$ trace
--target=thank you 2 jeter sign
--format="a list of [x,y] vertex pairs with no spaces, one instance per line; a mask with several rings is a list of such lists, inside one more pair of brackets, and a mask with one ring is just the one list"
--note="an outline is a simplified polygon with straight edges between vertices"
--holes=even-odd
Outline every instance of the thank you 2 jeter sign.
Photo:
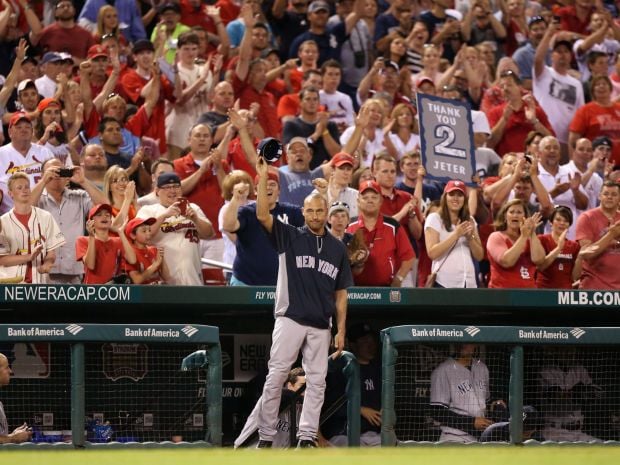
[[475,172],[475,166],[472,121],[469,105],[464,102],[442,98],[424,94],[417,94],[417,99],[420,129],[422,156],[422,161],[428,176],[439,181],[446,182],[451,179],[458,179],[472,186],[472,177]]

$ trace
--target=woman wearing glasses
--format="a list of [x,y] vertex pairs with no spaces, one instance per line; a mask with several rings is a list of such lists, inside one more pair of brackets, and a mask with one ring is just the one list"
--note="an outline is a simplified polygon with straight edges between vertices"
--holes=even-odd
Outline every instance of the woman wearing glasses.
[[582,261],[578,257],[580,247],[577,241],[568,240],[566,236],[573,221],[573,215],[570,208],[561,205],[555,207],[550,218],[551,226],[551,233],[538,236],[546,254],[544,261],[537,266],[536,284],[537,288],[556,289],[572,289],[572,283],[581,276]]
[[462,181],[452,180],[447,183],[440,200],[439,211],[429,214],[425,222],[425,238],[427,254],[432,261],[431,271],[437,275],[433,287],[446,288],[477,288],[476,273],[472,259],[479,261],[484,257],[484,251],[475,221],[470,215],[466,187]]

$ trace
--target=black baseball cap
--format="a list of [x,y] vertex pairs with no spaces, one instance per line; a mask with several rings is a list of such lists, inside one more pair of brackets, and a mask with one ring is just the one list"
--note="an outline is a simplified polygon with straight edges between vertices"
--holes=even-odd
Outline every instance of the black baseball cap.
[[537,16],[532,16],[528,21],[528,27],[532,27],[531,26],[540,22],[547,23],[545,19],[541,16],[539,15],[535,15]]
[[179,5],[175,3],[169,2],[170,3],[166,3],[161,7],[160,12],[160,14],[164,14],[163,13],[170,10],[180,14],[181,12],[180,7]]
[[181,181],[178,175],[174,173],[163,173],[158,177],[157,182],[157,187],[160,188],[166,185],[175,184],[181,184]]
[[606,136],[597,136],[592,142],[592,146],[593,150],[600,146],[604,146],[609,147],[611,150],[613,146],[611,139]]
[[572,53],[572,48],[573,44],[570,41],[566,40],[558,40],[560,41],[556,41],[553,46],[553,51],[555,51],[558,47],[563,46],[567,47],[570,52]]
[[133,44],[133,46],[132,50],[133,54],[137,54],[143,51],[150,51],[154,52],[155,51],[154,44],[150,41],[146,39],[140,39]]

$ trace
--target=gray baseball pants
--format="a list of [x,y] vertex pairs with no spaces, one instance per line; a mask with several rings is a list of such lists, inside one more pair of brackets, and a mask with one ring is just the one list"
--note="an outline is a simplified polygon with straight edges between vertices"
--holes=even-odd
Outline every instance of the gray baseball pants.
[[298,432],[298,439],[314,440],[317,436],[320,414],[324,398],[328,360],[328,353],[331,336],[330,329],[321,329],[302,325],[284,316],[276,317],[272,337],[272,343],[268,365],[268,373],[262,395],[262,402],[258,417],[259,435],[260,439],[272,441],[276,434],[278,412],[283,385],[292,366],[296,360],[300,349],[302,354],[302,366],[305,372],[306,380],[306,387]]

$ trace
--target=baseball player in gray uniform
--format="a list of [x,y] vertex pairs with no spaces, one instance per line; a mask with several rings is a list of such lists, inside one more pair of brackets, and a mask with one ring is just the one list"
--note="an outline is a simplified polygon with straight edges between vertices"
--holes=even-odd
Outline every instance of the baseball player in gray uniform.
[[[32,434],[31,430],[26,423],[20,426],[9,433],[8,424],[4,411],[2,402],[0,402],[0,444],[11,443],[20,443],[30,441]],[[8,385],[10,381],[10,376],[12,372],[7,358],[4,354],[0,353],[0,387]]]
[[[431,374],[431,416],[440,423],[441,431],[440,441],[445,441],[462,443],[477,442],[479,434],[494,422],[486,417],[486,406],[490,398],[489,383],[489,372],[485,363],[473,356],[478,346],[474,344],[462,344],[455,358],[449,358],[438,366]],[[502,404],[504,401],[495,401]]]
[[326,200],[318,194],[311,194],[304,201],[303,214],[306,226],[299,228],[278,221],[270,214],[267,187],[268,167],[262,156],[257,162],[258,183],[256,209],[257,218],[268,234],[278,254],[279,265],[274,309],[275,321],[267,375],[258,416],[259,436],[258,448],[271,447],[277,431],[277,420],[283,384],[301,349],[302,365],[306,375],[306,388],[298,432],[298,447],[317,447],[319,417],[324,398],[331,332],[331,318],[336,315],[337,332],[334,339],[335,352],[333,356],[338,358],[344,347],[346,329],[347,289],[353,282],[345,245],[326,230],[328,208]]

